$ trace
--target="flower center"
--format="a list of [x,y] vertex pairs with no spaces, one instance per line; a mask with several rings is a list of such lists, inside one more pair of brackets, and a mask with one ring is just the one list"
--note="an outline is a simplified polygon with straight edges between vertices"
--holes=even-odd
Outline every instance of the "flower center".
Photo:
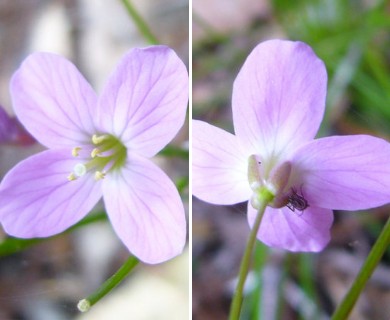
[[292,168],[291,163],[287,161],[277,165],[272,166],[272,164],[264,163],[260,157],[256,155],[251,155],[248,160],[248,181],[253,192],[251,200],[251,204],[255,209],[259,209],[259,203],[262,198],[262,193],[266,190],[273,195],[272,201],[268,204],[276,208],[285,207],[289,202],[289,197],[283,192],[288,184]]
[[104,134],[100,135],[92,135],[92,145],[88,145],[83,147],[78,146],[72,149],[72,157],[80,157],[81,162],[75,165],[72,172],[68,175],[68,180],[71,181],[75,180],[90,172],[94,172],[94,176],[95,180],[101,180],[106,176],[108,172],[113,171],[123,166],[126,160],[127,150],[120,140],[113,136]]

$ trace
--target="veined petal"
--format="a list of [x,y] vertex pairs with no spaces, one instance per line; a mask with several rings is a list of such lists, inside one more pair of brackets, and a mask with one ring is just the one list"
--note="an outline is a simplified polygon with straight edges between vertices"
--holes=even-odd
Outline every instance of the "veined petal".
[[234,127],[236,135],[244,142],[259,152],[265,157],[271,154],[275,155],[295,148],[303,142],[313,139],[318,129],[323,116],[325,105],[327,78],[326,70],[323,63],[315,54],[309,46],[301,42],[295,42],[279,40],[271,40],[259,44],[248,57],[234,82],[232,102]]
[[14,108],[18,118],[30,133],[42,144],[50,148],[60,148],[64,146],[75,146],[75,141],[80,142],[88,141],[95,130],[92,123],[97,101],[96,94],[74,65],[63,57],[49,53],[34,53],[25,59],[21,66],[14,74],[10,86],[11,96]]
[[186,234],[186,223],[183,205],[177,189],[172,182],[161,169],[148,160],[137,157],[131,157],[125,167],[121,171],[113,172],[113,176],[107,177],[103,184],[103,193],[105,205],[108,215],[117,234],[129,250],[132,253],[144,262],[153,264],[162,262],[172,258],[181,253],[185,244]]
[[232,204],[245,201],[249,199],[252,193],[248,180],[248,159],[250,155],[243,151],[237,137],[223,130],[201,121],[192,120],[192,176],[193,194],[197,197],[205,201],[216,204]]
[[[303,212],[297,211],[294,212],[286,207],[278,209],[267,207],[263,217],[257,237],[268,246],[280,248],[295,252],[299,251],[310,252],[316,252],[320,251],[327,245],[330,240],[330,231],[333,221],[333,214],[332,210],[313,207],[308,207]],[[258,212],[250,205],[248,205],[248,220],[251,228]]]
[[143,49],[133,49],[124,57],[109,80],[104,90],[100,101],[98,119],[100,127],[120,138],[126,144],[128,148],[143,156],[150,157],[154,155],[170,142],[184,123],[188,99],[188,74],[184,64],[170,48],[163,46],[154,46]]
[[69,153],[69,150],[48,150],[33,156],[19,163],[3,179],[0,189],[0,221],[6,232],[10,235],[22,238],[45,237],[60,233],[80,220],[92,209],[101,196],[101,185],[91,177],[86,176],[74,181],[68,181],[67,177],[77,162]]
[[293,175],[301,178],[305,197],[310,205],[327,208],[343,210],[355,210],[366,209],[379,206],[390,202],[390,144],[385,140],[365,135],[356,135],[352,136],[336,136],[317,139],[298,149],[293,159]]

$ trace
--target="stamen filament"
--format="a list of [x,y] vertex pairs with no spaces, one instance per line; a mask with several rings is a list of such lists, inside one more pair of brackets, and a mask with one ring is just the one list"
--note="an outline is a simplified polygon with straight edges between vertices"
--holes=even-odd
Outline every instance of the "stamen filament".
[[94,158],[100,154],[101,154],[101,152],[98,148],[94,148],[91,153],[91,157]]
[[96,181],[104,179],[106,175],[106,173],[101,171],[96,171],[94,176]]

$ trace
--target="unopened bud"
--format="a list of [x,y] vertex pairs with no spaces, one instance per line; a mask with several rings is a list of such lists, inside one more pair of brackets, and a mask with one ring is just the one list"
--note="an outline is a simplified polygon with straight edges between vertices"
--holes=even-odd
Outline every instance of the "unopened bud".
[[90,309],[91,305],[89,301],[87,299],[83,299],[78,302],[77,307],[78,308],[80,312],[86,312]]

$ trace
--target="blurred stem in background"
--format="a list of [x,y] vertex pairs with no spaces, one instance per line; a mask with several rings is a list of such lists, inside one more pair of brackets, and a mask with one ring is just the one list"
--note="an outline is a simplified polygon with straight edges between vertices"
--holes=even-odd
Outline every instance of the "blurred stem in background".
[[168,145],[158,153],[159,156],[172,157],[176,157],[181,158],[185,160],[188,160],[189,154],[188,149],[180,148],[172,145]]
[[262,316],[262,311],[264,303],[262,303],[263,299],[263,282],[264,268],[266,264],[268,256],[268,247],[260,242],[258,241],[256,244],[254,256],[254,269],[256,273],[257,279],[257,286],[254,290],[253,294],[252,313],[252,319],[265,320]]
[[137,11],[133,5],[130,0],[122,0],[122,2],[127,10],[133,21],[137,27],[140,33],[142,34],[146,41],[153,45],[155,45],[159,43],[158,39],[156,38],[145,21]]
[[21,251],[33,245],[61,236],[62,234],[71,232],[72,231],[88,225],[94,223],[107,220],[107,215],[103,210],[98,212],[94,213],[87,216],[75,225],[64,231],[64,233],[48,238],[42,238],[22,239],[18,238],[10,237],[5,238],[4,240],[0,242],[0,257],[7,256]]
[[352,286],[337,309],[336,310],[333,315],[332,320],[342,320],[347,319],[356,302],[365,286],[365,285],[377,266],[386,250],[390,245],[390,218],[389,218],[382,232],[378,238],[366,260],[363,265]]
[[[189,157],[189,153],[188,149],[174,146],[175,145],[168,145],[158,153],[158,156],[161,156],[169,158],[178,158],[188,162]],[[175,184],[180,194],[182,194],[189,184],[189,176],[187,175],[188,176],[183,176],[176,179]]]

